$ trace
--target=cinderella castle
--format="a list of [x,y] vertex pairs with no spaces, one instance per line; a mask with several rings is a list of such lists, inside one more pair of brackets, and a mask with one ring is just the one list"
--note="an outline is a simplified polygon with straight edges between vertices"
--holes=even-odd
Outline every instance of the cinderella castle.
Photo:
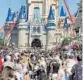
[[[50,0],[27,0],[25,6],[21,6],[20,10],[17,12],[13,12],[10,7],[8,11],[8,15],[6,19],[6,25],[4,31],[5,31],[5,35],[9,34],[9,39],[4,42],[10,43],[8,44],[14,43],[16,47],[20,48],[18,49],[22,49],[24,50],[30,47],[38,47],[44,49],[52,49],[57,43],[61,43],[63,38],[63,37],[68,35],[66,31],[64,30],[64,26],[68,24],[67,17],[66,19],[66,14],[65,10],[63,6],[59,6],[59,0],[52,0],[54,1]],[[60,11],[59,9],[60,7]]]

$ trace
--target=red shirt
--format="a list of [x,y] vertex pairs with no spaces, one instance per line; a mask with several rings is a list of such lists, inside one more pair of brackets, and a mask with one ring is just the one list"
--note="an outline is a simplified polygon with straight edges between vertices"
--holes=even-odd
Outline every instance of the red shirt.
[[2,58],[0,56],[0,72],[2,69],[2,64],[3,66]]

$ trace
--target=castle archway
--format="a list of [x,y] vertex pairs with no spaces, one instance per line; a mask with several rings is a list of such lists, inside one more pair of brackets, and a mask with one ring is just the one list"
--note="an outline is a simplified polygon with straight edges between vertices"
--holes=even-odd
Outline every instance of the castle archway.
[[36,47],[39,48],[37,47],[41,48],[42,47],[40,39],[33,39],[32,44],[31,42],[31,47]]

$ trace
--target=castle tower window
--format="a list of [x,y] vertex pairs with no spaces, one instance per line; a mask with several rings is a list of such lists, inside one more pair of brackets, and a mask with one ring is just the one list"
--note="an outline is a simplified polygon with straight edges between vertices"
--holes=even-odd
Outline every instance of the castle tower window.
[[37,32],[40,33],[40,27],[37,27]]
[[33,27],[33,33],[36,33],[36,27]]

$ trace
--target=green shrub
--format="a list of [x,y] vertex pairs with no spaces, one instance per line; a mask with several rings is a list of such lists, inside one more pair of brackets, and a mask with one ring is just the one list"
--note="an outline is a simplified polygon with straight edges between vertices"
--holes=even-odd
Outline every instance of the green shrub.
[[0,46],[3,46],[4,44],[4,39],[0,39]]

